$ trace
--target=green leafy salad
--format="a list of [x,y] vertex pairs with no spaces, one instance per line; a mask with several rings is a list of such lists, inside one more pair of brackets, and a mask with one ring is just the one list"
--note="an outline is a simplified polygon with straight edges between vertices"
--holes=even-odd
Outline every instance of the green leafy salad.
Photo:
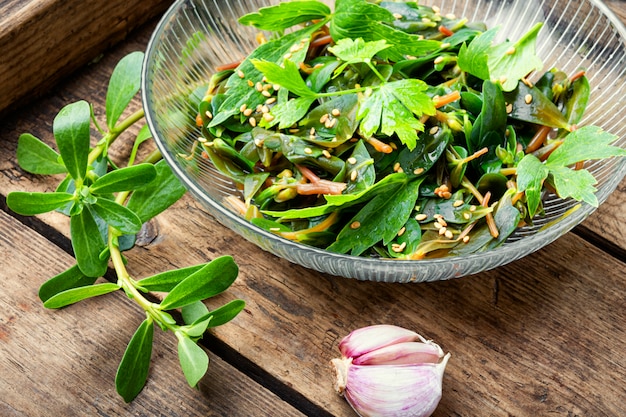
[[490,249],[504,242],[515,230],[542,213],[542,195],[549,192],[596,206],[595,179],[584,167],[584,161],[626,155],[626,151],[610,144],[618,138],[594,126],[578,127],[589,98],[590,86],[583,70],[571,75],[553,68],[529,81],[528,76],[543,69],[534,47],[542,24],[536,25],[517,41],[494,42],[500,28],[468,21],[413,2],[371,2],[364,0],[336,0],[334,11],[320,1],[308,0],[281,3],[241,17],[239,23],[260,29],[259,46],[244,60],[217,68],[201,101],[196,99],[199,110],[196,121],[202,130],[193,155],[210,160],[214,166],[238,185],[242,195],[227,200],[250,222],[279,236],[336,253],[402,259],[461,255]]

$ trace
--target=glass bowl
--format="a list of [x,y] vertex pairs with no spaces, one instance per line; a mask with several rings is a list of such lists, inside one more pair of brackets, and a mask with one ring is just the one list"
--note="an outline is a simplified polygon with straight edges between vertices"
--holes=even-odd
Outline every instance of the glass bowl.
[[[237,18],[278,1],[274,0],[179,0],[167,11],[152,36],[145,57],[142,85],[142,98],[149,127],[164,158],[191,193],[219,222],[265,250],[299,265],[333,275],[364,280],[391,282],[416,282],[433,281],[465,276],[498,267],[523,257],[543,247],[561,236],[583,221],[595,208],[551,195],[544,200],[545,215],[537,218],[533,226],[519,229],[501,247],[473,255],[411,261],[374,259],[333,253],[284,239],[251,224],[223,203],[225,197],[240,194],[229,179],[223,176],[208,163],[192,164],[184,158],[200,133],[195,124],[196,109],[190,106],[189,95],[207,81],[218,65],[241,60],[257,46],[255,36],[259,29],[238,24]],[[471,0],[465,1],[427,0],[421,4],[440,7],[443,12],[467,17],[471,21],[483,21],[490,27],[501,25],[508,38],[517,39],[538,21],[545,22],[537,43],[537,53],[544,62],[544,70],[556,66],[567,73],[573,73],[581,67],[586,68],[592,91],[586,115],[580,125],[594,124],[618,136],[617,146],[626,147],[626,31],[623,25],[600,0],[567,1],[553,0]],[[626,158],[612,159],[591,163],[588,168],[598,181],[597,199],[602,203],[626,175]]]

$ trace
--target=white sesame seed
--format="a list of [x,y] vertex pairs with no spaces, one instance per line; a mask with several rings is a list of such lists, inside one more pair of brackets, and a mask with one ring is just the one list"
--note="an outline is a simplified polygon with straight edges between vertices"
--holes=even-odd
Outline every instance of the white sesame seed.
[[305,148],[304,149],[304,153],[308,154],[312,154],[312,152],[313,152],[311,148],[307,147]]
[[428,217],[428,215],[423,213],[422,213],[415,215],[415,220],[420,221],[426,220]]
[[452,231],[448,230],[446,230],[446,233],[445,231],[444,235],[446,238],[451,239],[453,238],[453,234]]
[[357,221],[355,221],[351,223],[350,226],[351,229],[356,229],[360,227],[360,223]]
[[256,119],[254,117],[250,117],[248,120],[249,124],[253,127],[257,126],[256,125]]
[[353,165],[357,163],[357,159],[354,157],[349,157],[347,160],[348,163]]
[[274,116],[269,113],[265,113],[264,112],[263,117],[266,121],[270,122],[274,120]]
[[238,77],[243,79],[245,76],[244,72],[242,70],[238,70],[237,73]]
[[359,171],[355,170],[353,172],[352,170],[350,177],[351,181],[356,181],[356,180],[358,176],[358,172]]
[[323,150],[322,153],[326,158],[330,159],[331,157],[331,155],[329,151],[327,150]]
[[406,229],[406,227],[403,227],[398,231],[397,236],[401,236],[405,233]]
[[339,109],[335,108],[331,111],[332,116],[336,117],[340,116],[341,113]]
[[508,55],[513,55],[516,51],[516,50],[514,46],[512,46],[506,50],[505,54]]
[[533,100],[533,96],[531,94],[527,94],[524,99],[526,104],[530,104]]
[[454,200],[453,207],[459,207],[464,204],[464,201],[462,200],[456,200],[455,202]]

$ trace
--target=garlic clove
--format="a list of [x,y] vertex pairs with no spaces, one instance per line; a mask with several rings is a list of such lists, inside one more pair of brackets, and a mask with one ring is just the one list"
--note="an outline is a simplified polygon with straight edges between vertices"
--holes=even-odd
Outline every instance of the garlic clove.
[[404,342],[413,342],[418,341],[427,342],[419,334],[399,326],[382,324],[383,325],[374,325],[358,329],[353,331],[341,340],[339,344],[339,349],[342,356],[355,358],[368,352],[387,346]]
[[350,358],[336,359],[331,362],[336,366],[338,379],[336,386],[360,417],[426,417],[431,415],[437,407],[442,395],[442,381],[445,368],[450,355],[448,352],[439,363],[431,363],[412,365],[382,365],[372,366],[354,365]]
[[354,365],[390,365],[432,363],[438,363],[444,355],[443,350],[436,344],[432,342],[420,343],[422,342],[403,342],[373,350],[353,359]]

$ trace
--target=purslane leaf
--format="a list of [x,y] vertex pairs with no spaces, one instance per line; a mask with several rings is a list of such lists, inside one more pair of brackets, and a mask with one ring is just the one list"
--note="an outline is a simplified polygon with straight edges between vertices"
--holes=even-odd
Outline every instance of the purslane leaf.
[[98,228],[96,221],[88,208],[85,208],[77,214],[70,217],[70,223],[71,241],[77,263],[80,269],[86,276],[93,277],[101,276],[106,272],[108,259],[100,259],[100,255],[104,249],[105,251],[106,245]]
[[325,19],[331,15],[331,11],[329,7],[320,1],[300,0],[294,0],[292,1],[280,3],[274,6],[262,7],[256,12],[247,14],[239,18],[239,23],[246,25],[251,25],[261,30],[276,31],[281,31],[302,23],[316,20]]
[[30,173],[42,175],[50,175],[66,173],[67,170],[61,160],[60,155],[44,142],[32,135],[26,133],[19,136],[17,151],[17,160],[21,168]]
[[201,269],[205,265],[203,264],[192,266],[163,272],[143,279],[138,282],[139,286],[146,291],[169,292],[178,284],[189,276]]
[[138,51],[129,54],[122,58],[116,66],[111,76],[107,91],[105,107],[107,125],[110,130],[114,130],[116,124],[125,109],[139,90],[141,82],[141,72],[143,60],[143,52]]
[[148,375],[152,351],[154,327],[152,319],[148,318],[141,323],[141,324],[135,332],[126,349],[118,368],[115,379],[116,387],[116,391],[121,395],[125,402],[129,403],[139,394],[145,385]]
[[224,291],[233,283],[237,276],[238,272],[238,267],[233,258],[225,255],[215,259],[196,272],[192,274],[178,284],[169,293],[162,301],[160,305],[161,309],[168,310],[182,307],[191,303],[211,297]]
[[245,301],[238,299],[231,301],[224,305],[218,308],[207,313],[207,315],[211,317],[211,319],[208,325],[209,328],[219,326],[224,324],[228,322],[238,315],[245,307]]
[[95,204],[90,206],[98,216],[99,216],[109,225],[117,229],[124,234],[135,234],[141,229],[142,223],[137,215],[126,207],[106,198],[98,198]]
[[95,194],[105,194],[136,189],[144,186],[152,181],[156,177],[157,173],[153,164],[145,163],[133,166],[125,167],[111,171],[96,180],[90,187],[90,191]]
[[206,372],[208,368],[209,359],[205,351],[192,340],[188,337],[179,332],[176,333],[179,341],[178,346],[178,354],[181,367],[187,381],[191,387],[195,387]]
[[42,192],[26,192],[16,191],[8,194],[6,199],[7,205],[11,210],[19,214],[29,216],[49,212],[63,207],[67,204],[75,199],[73,194],[62,192],[52,192],[48,193]]
[[85,101],[79,101],[67,105],[58,113],[53,122],[53,131],[60,154],[69,174],[76,180],[84,178],[87,168],[89,148],[90,148],[90,122],[91,112],[89,104]]
[[52,309],[56,309],[64,307],[86,299],[106,294],[120,289],[119,285],[112,283],[102,283],[74,288],[58,293],[47,299],[44,303],[44,307]]
[[93,284],[97,278],[95,277],[88,277],[81,272],[76,264],[65,271],[51,278],[43,284],[40,287],[38,295],[43,303],[53,296],[66,290],[74,288],[81,287]]
[[144,223],[157,215],[169,207],[181,198],[185,194],[186,189],[180,181],[174,174],[164,159],[153,165],[156,170],[156,175],[155,179],[146,185],[133,191],[126,206],[130,210],[134,212],[140,219]]

